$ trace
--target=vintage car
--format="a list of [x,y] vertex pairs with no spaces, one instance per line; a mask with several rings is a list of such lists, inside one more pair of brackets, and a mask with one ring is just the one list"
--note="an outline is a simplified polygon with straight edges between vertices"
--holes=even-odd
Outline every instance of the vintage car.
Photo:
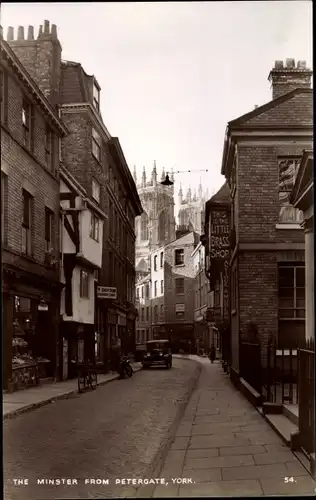
[[146,343],[146,351],[143,358],[142,363],[143,368],[148,368],[151,366],[162,365],[169,369],[172,367],[172,354],[169,340],[164,339],[160,340],[151,340]]

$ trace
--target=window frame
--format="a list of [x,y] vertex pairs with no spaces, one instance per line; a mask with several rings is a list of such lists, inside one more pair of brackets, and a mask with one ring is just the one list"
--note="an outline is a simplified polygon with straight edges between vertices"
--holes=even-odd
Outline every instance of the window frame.
[[[174,258],[175,265],[176,267],[180,266],[184,266],[184,248],[177,248],[179,249],[175,249]],[[178,260],[178,256],[179,256],[183,257],[179,260],[181,260],[181,262],[177,262]]]
[[154,297],[157,297],[158,293],[158,280],[155,280],[154,283]]
[[[305,265],[302,264],[304,263],[290,264],[283,263],[278,265],[278,317],[279,321],[295,321],[300,320],[304,321],[306,316],[306,301],[305,288],[306,284],[305,271]],[[280,286],[280,269],[293,269],[293,287],[289,286]],[[280,299],[287,297],[281,297],[280,292],[281,289],[286,290],[293,290],[293,307],[285,307],[284,305],[280,306]],[[304,286],[300,285],[299,287],[297,284],[297,273],[298,269],[304,270]],[[281,316],[281,311],[290,311],[294,314],[287,316]],[[298,307],[298,300],[302,300],[304,297],[304,307]],[[303,297],[298,297],[298,290],[303,291]],[[298,311],[302,311],[304,313],[302,315],[298,315]],[[286,299],[291,301],[291,297]]]
[[32,103],[25,97],[24,97],[22,102],[21,115],[22,130],[23,140],[23,145],[28,148],[26,149],[31,149],[31,136],[32,114]]
[[47,125],[46,124],[45,131],[45,142],[44,146],[45,152],[45,165],[48,167],[50,171],[54,171],[53,156],[53,132],[51,128]]
[[[32,195],[26,190],[22,188],[22,230],[21,253],[24,255],[32,256],[33,252],[33,239],[32,235],[33,225],[33,205],[34,199]],[[26,211],[26,203],[28,204]],[[25,237],[25,243],[23,240]],[[27,216],[25,215],[27,211]]]
[[164,294],[164,280],[161,280],[160,286],[160,290],[161,294]]
[[157,271],[157,262],[158,256],[156,255],[154,255],[154,271]]
[[79,294],[81,299],[88,299],[90,298],[89,281],[89,272],[83,269],[80,269],[80,289]]
[[[100,89],[95,80],[93,82],[92,96],[93,104],[94,108],[98,111],[100,111]],[[94,95],[97,94],[97,97]]]
[[99,182],[94,178],[92,178],[92,197],[95,202],[99,204],[100,202],[100,195],[101,187]]
[[[54,214],[52,210],[48,207],[45,207],[45,252],[47,253],[51,250],[53,250],[53,224]],[[49,222],[49,228],[47,224],[47,223]]]
[[164,252],[161,252],[160,255],[160,268],[163,268],[164,260]]
[[[179,278],[175,278],[175,295],[185,295],[185,289],[184,278],[182,277],[177,277]],[[180,281],[183,285],[183,287],[180,287],[183,291],[179,292],[178,289],[179,291],[179,287],[178,285]]]
[[[280,156],[277,158],[278,170],[278,177],[279,181],[278,188],[278,197],[279,209],[278,224],[300,224],[304,219],[302,211],[292,205],[289,201],[297,176],[299,168],[301,157],[293,155],[287,156]],[[281,166],[282,162],[288,162],[288,168],[282,173],[285,174],[282,180],[281,176]],[[290,169],[294,163],[294,171],[293,175],[290,174],[287,180],[285,178],[286,174]],[[288,212],[294,214],[292,219],[286,216],[287,210],[289,208]],[[282,194],[286,196],[282,201]]]
[[89,235],[94,241],[99,242],[100,232],[100,220],[91,210],[90,215],[90,230]]
[[[92,154],[97,161],[100,162],[101,158],[101,136],[97,130],[96,128],[92,127],[91,140],[92,138]],[[95,147],[96,149],[96,150],[94,149]]]

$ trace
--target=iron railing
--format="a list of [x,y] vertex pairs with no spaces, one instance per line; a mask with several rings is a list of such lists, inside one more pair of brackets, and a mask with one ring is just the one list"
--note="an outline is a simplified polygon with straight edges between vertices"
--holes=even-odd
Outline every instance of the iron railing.
[[299,421],[299,430],[301,445],[304,450],[309,454],[315,453],[315,441],[316,437],[315,426],[315,346],[313,341],[311,341],[306,343],[306,347],[299,350]]
[[239,355],[240,359],[239,363],[240,369],[240,374],[243,379],[249,384],[261,395],[262,383],[261,358],[261,351],[260,344],[256,344],[247,342],[240,342],[240,351]]
[[263,375],[262,394],[267,402],[271,402],[281,404],[298,404],[298,362],[297,349],[290,348],[286,349],[278,349],[274,343],[270,342],[267,347],[267,353],[264,364],[263,371]]

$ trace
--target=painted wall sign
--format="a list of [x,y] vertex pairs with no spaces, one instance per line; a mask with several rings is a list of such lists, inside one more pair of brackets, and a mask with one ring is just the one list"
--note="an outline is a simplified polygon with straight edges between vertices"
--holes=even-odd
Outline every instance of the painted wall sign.
[[230,215],[228,210],[226,207],[220,208],[213,206],[210,211],[209,242],[210,240],[210,264],[211,272],[217,279],[222,275],[223,293],[223,307],[222,312],[223,320],[229,320],[229,316],[230,312],[229,307],[229,270],[230,248]]

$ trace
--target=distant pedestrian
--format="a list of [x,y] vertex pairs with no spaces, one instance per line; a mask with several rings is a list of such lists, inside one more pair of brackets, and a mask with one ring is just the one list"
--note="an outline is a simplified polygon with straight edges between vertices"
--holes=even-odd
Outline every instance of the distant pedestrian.
[[211,361],[211,363],[214,363],[214,361],[216,357],[215,347],[213,345],[210,350],[210,354],[209,357]]

